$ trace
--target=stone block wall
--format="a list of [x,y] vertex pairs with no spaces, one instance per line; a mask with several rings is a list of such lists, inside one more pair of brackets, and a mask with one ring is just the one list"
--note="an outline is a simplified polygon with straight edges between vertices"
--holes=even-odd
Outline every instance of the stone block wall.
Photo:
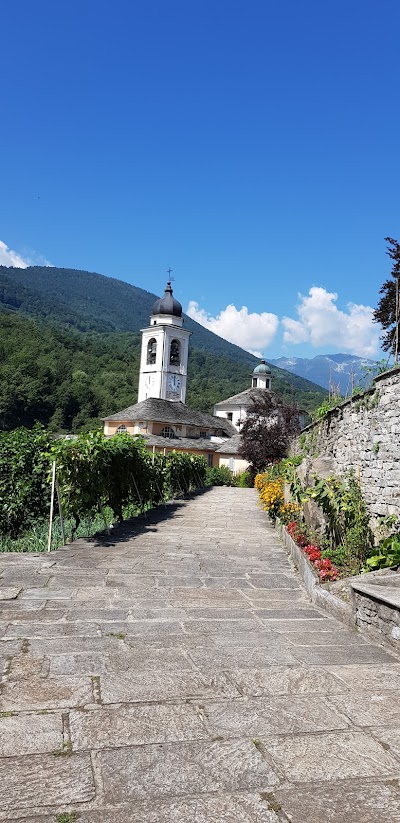
[[[376,377],[371,389],[344,402],[329,412],[326,418],[307,427],[292,445],[292,453],[304,453],[307,458],[303,470],[309,477],[313,472],[325,476],[332,474],[342,475],[353,469],[360,480],[364,498],[374,520],[383,515],[392,514],[400,515],[400,367]],[[322,463],[325,467],[324,472],[318,471]]]
[[391,606],[360,591],[354,591],[354,604],[356,616],[356,625],[374,639],[380,642],[385,641],[399,652],[400,626],[400,610]]

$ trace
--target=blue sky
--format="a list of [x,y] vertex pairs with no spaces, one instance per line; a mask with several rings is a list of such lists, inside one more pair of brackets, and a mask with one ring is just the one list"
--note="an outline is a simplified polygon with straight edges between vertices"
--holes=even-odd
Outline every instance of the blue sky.
[[[284,354],[303,356],[341,350],[378,356],[376,333],[367,308],[376,306],[379,288],[391,268],[383,239],[388,234],[400,240],[399,87],[398,37],[400,13],[398,0],[295,1],[243,0],[155,0],[144,3],[133,0],[60,0],[5,0],[2,6],[2,92],[0,240],[24,260],[90,270],[121,278],[158,294],[163,288],[167,266],[173,267],[175,296],[201,321],[252,350],[274,357]],[[11,262],[7,250],[0,246],[0,259]]]

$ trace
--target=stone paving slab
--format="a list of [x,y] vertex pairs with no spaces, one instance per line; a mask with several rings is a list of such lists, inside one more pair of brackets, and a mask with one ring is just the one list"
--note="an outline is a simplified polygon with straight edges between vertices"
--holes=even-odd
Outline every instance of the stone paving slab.
[[[158,799],[156,805],[153,801],[147,802],[138,802],[123,809],[104,809],[100,812],[90,811],[79,812],[79,823],[223,823],[270,823],[278,823],[278,819],[275,813],[271,809],[267,798],[255,793],[235,793],[172,799],[167,801]],[[29,817],[29,823],[54,823],[55,817],[41,816]]]
[[16,599],[22,590],[22,586],[0,586],[0,601],[6,601]]
[[375,690],[365,694],[350,694],[345,697],[341,696],[331,696],[329,702],[339,711],[343,713],[356,725],[360,727],[382,725],[386,723],[388,725],[400,725],[400,691],[395,690],[379,692]]
[[229,701],[205,702],[202,707],[207,721],[207,725],[213,735],[225,738],[233,738],[245,735],[251,738],[257,738],[269,734],[311,732],[348,728],[350,723],[346,716],[338,710],[330,706],[328,702],[320,696],[316,697],[309,695],[303,697],[291,696],[247,698]]
[[26,816],[31,808],[40,810],[47,806],[59,806],[63,807],[68,804],[78,804],[92,800],[95,795],[95,787],[91,763],[90,754],[86,752],[81,754],[67,755],[40,754],[23,757],[7,757],[2,759],[1,764],[2,790],[0,794],[0,813],[11,813],[14,809],[22,811],[21,817]]
[[218,791],[230,791],[256,788],[262,790],[271,789],[278,784],[279,778],[273,769],[250,740],[225,741],[167,744],[102,750],[95,754],[95,764],[101,770],[105,794],[113,803],[170,795],[176,796],[192,793],[210,793]]
[[322,668],[303,668],[295,666],[289,668],[273,666],[263,669],[233,669],[228,672],[229,678],[236,686],[242,695],[253,697],[284,695],[326,695],[347,693],[350,687],[342,681]]
[[38,752],[44,752],[61,751],[63,747],[63,725],[61,713],[16,715],[11,713],[0,714],[0,757],[12,757],[17,750],[21,755],[34,754]]
[[66,708],[86,705],[93,702],[92,682],[89,676],[80,678],[67,676],[61,678],[32,676],[27,679],[13,681],[9,678],[2,686],[0,694],[0,712],[5,711],[42,711],[59,708]]
[[375,782],[367,782],[362,779],[355,782],[346,782],[342,781],[309,786],[302,786],[300,792],[298,786],[276,790],[276,797],[287,815],[287,819],[294,823],[345,823],[399,823],[400,819],[400,792],[397,781]]
[[258,508],[255,490],[214,488],[125,524],[109,537],[81,540],[50,555],[3,555],[0,567],[0,631],[0,822],[56,823],[58,815],[74,814],[78,823],[282,823],[400,823],[400,659],[312,605],[264,513]]
[[71,737],[73,741],[74,750],[99,749],[124,746],[143,746],[149,744],[211,739],[201,716],[194,705],[183,704],[173,705],[140,704],[131,706],[124,704],[114,707],[96,707],[91,710],[71,710],[69,717]]
[[352,689],[362,692],[368,698],[369,690],[400,689],[400,663],[392,661],[391,665],[366,665],[330,666],[328,668],[331,673],[345,683]]
[[104,675],[101,679],[101,694],[103,703],[128,703],[148,701],[162,701],[181,698],[188,699],[203,699],[209,697],[231,698],[240,696],[240,691],[232,681],[231,677],[221,674],[206,675],[202,672],[166,672],[152,673],[150,679],[147,672],[133,672],[114,675]]
[[294,783],[305,783],[318,780],[333,781],[346,778],[379,777],[390,777],[395,779],[399,777],[399,761],[370,735],[360,731],[346,730],[309,735],[298,735],[262,738],[262,743],[278,768],[282,770],[287,780]]

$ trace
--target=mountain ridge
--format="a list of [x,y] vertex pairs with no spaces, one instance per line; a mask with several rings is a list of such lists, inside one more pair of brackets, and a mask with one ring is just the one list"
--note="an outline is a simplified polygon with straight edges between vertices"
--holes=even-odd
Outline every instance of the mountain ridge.
[[350,394],[355,385],[364,385],[368,380],[368,373],[372,374],[377,366],[376,361],[354,355],[342,353],[334,353],[336,354],[317,355],[311,358],[282,357],[271,361],[274,365],[299,376],[308,379],[326,389],[338,388],[343,396]]

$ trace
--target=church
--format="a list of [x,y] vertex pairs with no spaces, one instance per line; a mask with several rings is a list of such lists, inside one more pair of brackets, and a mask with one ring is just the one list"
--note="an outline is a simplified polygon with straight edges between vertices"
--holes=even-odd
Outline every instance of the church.
[[163,298],[157,299],[152,308],[149,326],[142,330],[142,339],[138,397],[137,403],[104,419],[104,435],[109,436],[122,432],[143,436],[147,448],[155,452],[179,451],[204,456],[209,467],[227,466],[236,473],[245,470],[249,464],[239,455],[240,439],[240,430],[253,396],[258,391],[271,388],[271,370],[264,360],[253,371],[251,388],[216,404],[213,415],[189,408],[185,403],[190,332],[184,326],[181,304],[174,298],[170,280],[168,281]]

